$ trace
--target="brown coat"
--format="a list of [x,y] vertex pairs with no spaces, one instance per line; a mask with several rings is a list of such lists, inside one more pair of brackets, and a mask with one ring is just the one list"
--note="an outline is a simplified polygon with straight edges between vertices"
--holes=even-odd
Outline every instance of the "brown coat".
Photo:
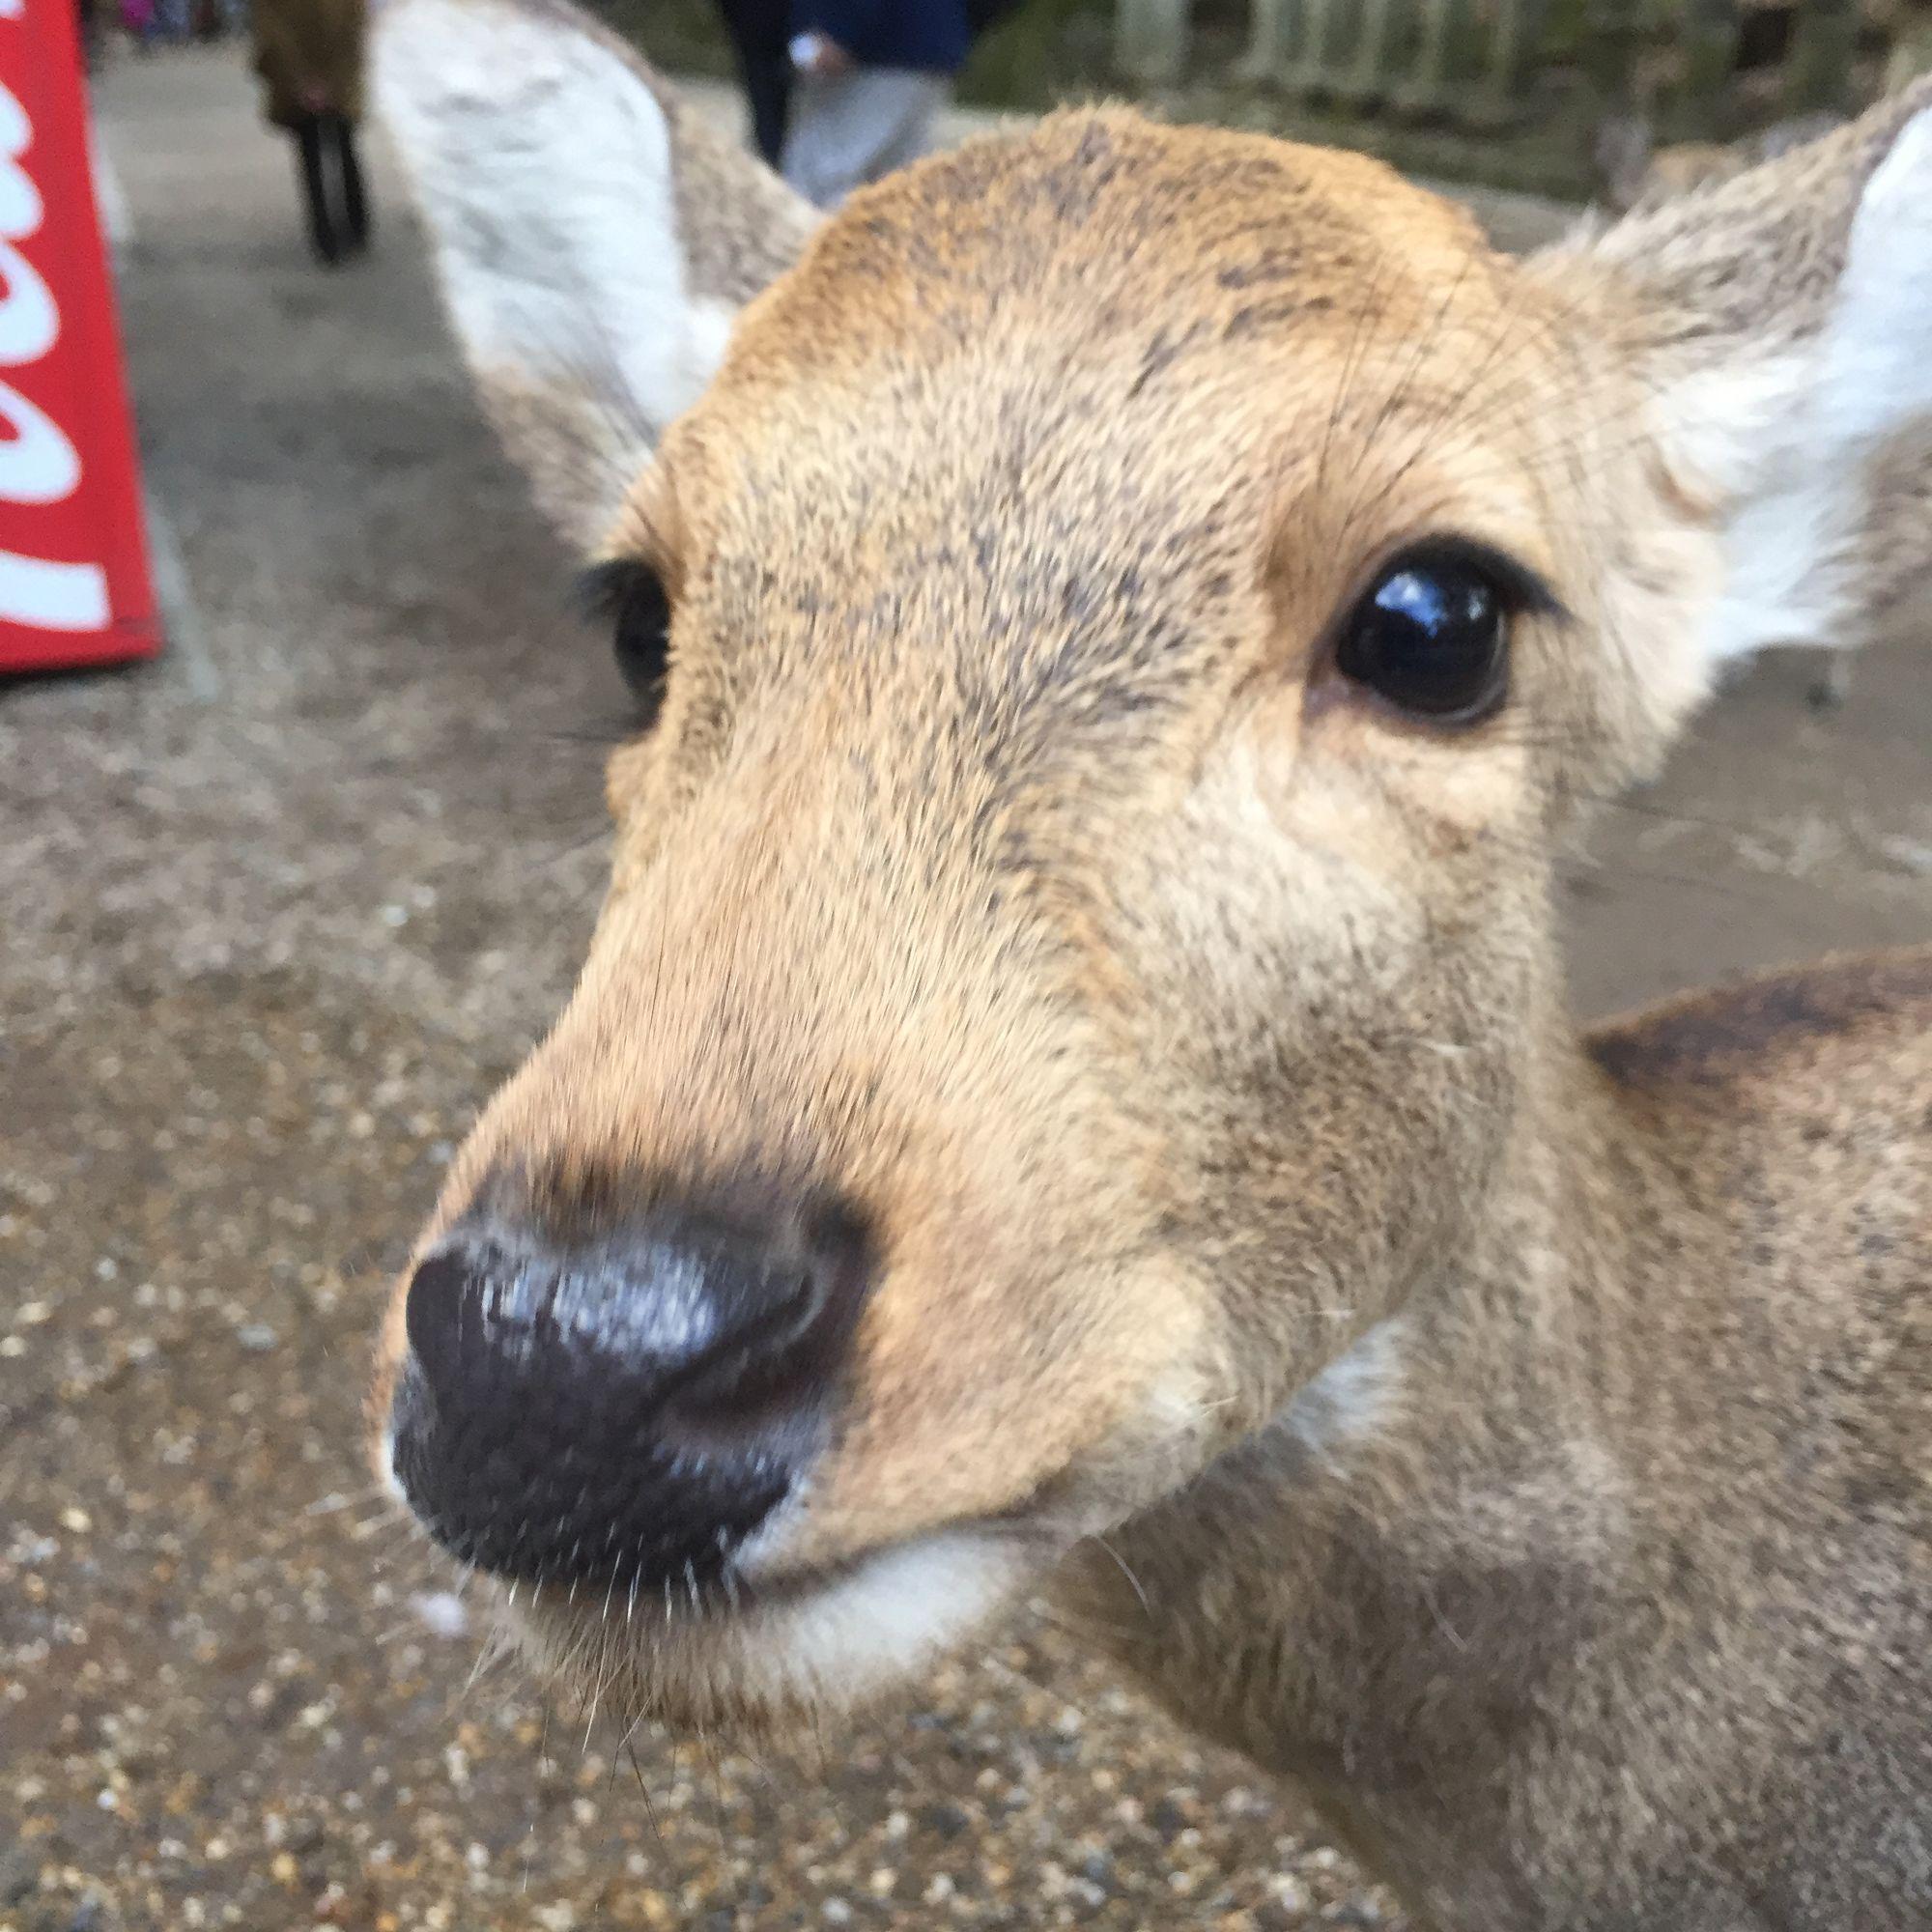
[[367,0],[253,0],[254,69],[266,84],[265,116],[273,125],[289,128],[319,108],[334,109],[354,120],[361,116],[368,18]]

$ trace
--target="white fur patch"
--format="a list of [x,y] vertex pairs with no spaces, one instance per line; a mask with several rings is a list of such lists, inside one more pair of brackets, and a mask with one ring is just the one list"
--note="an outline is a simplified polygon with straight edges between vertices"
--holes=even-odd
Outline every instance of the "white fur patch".
[[1370,1328],[1348,1350],[1300,1389],[1283,1412],[1281,1422],[1310,1450],[1325,1456],[1382,1428],[1393,1411],[1403,1376],[1404,1323],[1400,1318],[1389,1318]]
[[378,1461],[379,1480],[385,1494],[390,1500],[406,1509],[411,1507],[409,1498],[396,1467],[396,1435],[393,1420],[387,1420],[384,1427],[381,1452]]
[[376,66],[378,98],[421,195],[454,324],[477,371],[502,370],[529,386],[562,385],[592,400],[603,414],[614,489],[621,492],[666,425],[698,397],[720,361],[732,317],[716,303],[691,300],[678,228],[670,128],[656,96],[622,58],[559,16],[525,13],[501,0],[402,0],[379,18]]
[[1035,1574],[1036,1562],[1011,1543],[969,1531],[944,1532],[869,1556],[849,1573],[802,1601],[778,1606],[752,1619],[741,1639],[739,1664],[751,1681],[778,1698],[803,1694],[833,1706],[860,1700],[936,1661],[1016,1595]]
[[[1713,663],[1777,644],[1840,645],[1857,641],[1858,586],[1849,574],[1860,526],[1869,515],[1863,482],[1869,461],[1888,439],[1919,419],[1932,438],[1932,109],[1908,124],[1866,186],[1854,220],[1846,264],[1830,319],[1817,343],[1804,355],[1711,384],[1690,411],[1754,456],[1754,476],[1726,526],[1725,588],[1711,615],[1703,645]],[[1722,489],[1738,456],[1712,465],[1713,479]]]
[[[614,1643],[634,1673],[640,1709],[791,1713],[858,1704],[929,1666],[1019,1595],[1037,1576],[1042,1557],[1010,1538],[962,1527],[867,1555],[830,1579],[694,1616],[682,1615],[676,1592],[666,1592],[662,1619],[649,1606],[641,1614],[621,1595],[577,1606],[554,1590],[518,1605],[518,1586],[507,1586],[502,1597],[513,1628],[546,1668],[579,1671],[603,1642]],[[607,1651],[595,1667],[602,1673],[618,1660]]]

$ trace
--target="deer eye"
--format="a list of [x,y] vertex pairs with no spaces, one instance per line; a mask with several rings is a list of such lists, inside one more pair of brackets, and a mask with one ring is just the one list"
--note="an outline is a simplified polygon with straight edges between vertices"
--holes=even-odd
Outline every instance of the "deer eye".
[[622,558],[594,567],[582,580],[583,602],[592,619],[610,626],[614,656],[620,673],[648,723],[653,720],[661,704],[668,664],[669,604],[658,575],[639,559]]
[[1510,615],[1525,600],[1522,586],[1490,558],[1445,547],[1410,553],[1386,569],[1352,610],[1340,633],[1335,661],[1340,673],[1403,712],[1441,724],[1470,724],[1494,713],[1508,689]]

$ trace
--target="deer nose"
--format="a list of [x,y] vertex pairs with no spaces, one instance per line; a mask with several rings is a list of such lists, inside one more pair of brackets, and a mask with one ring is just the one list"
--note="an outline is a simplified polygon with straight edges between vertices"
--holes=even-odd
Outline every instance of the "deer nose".
[[829,1214],[810,1233],[779,1236],[719,1222],[660,1223],[569,1248],[493,1233],[461,1235],[420,1262],[406,1293],[408,1350],[392,1410],[392,1466],[410,1504],[437,1540],[461,1559],[506,1578],[696,1591],[721,1574],[738,1549],[788,1494],[819,1448],[868,1280],[864,1240],[851,1219]]

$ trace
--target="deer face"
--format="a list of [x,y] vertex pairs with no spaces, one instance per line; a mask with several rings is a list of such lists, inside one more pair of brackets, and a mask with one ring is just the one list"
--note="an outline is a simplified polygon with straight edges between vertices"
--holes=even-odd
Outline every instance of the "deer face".
[[[648,1710],[699,1720],[766,1719],[861,1693],[908,1670],[1089,1537],[1173,1494],[1393,1310],[1481,1215],[1552,997],[1546,872],[1583,798],[1650,762],[1708,678],[1707,627],[1728,594],[1717,483],[1665,441],[1630,434],[1648,404],[1633,307],[1594,258],[1558,275],[1495,257],[1463,216],[1367,161],[1100,113],[929,163],[857,199],[738,320],[719,368],[701,254],[681,240],[695,178],[805,227],[591,32],[555,14],[410,0],[391,34],[391,105],[439,213],[453,304],[496,410],[561,522],[595,526],[599,574],[656,718],[611,763],[614,876],[579,989],[554,1030],[476,1127],[391,1308],[381,1397],[383,1463],[440,1541],[522,1591],[528,1633]],[[652,279],[554,192],[534,255],[605,279],[519,337],[501,236],[484,272],[447,201],[489,194],[449,157],[482,102],[510,126],[606,127],[644,163],[659,308],[626,309]],[[586,401],[584,343],[645,377]]]

